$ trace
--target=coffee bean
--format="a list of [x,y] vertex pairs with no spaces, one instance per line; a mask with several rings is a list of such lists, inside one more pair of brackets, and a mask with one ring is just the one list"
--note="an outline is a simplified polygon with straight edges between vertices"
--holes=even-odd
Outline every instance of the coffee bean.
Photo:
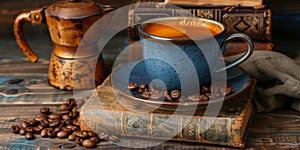
[[75,141],[77,136],[74,134],[72,134],[68,136],[68,140],[73,141]]
[[89,139],[85,139],[82,143],[82,146],[86,148],[94,148],[96,145],[94,141]]
[[82,146],[83,139],[82,138],[76,137],[75,141],[78,145]]
[[172,99],[170,96],[168,91],[164,91],[165,100],[169,102],[173,100]]
[[42,129],[42,130],[40,134],[42,138],[43,136],[43,138],[47,137],[47,134],[48,130],[49,129],[46,128]]
[[22,128],[21,126],[19,133],[21,135],[25,135],[26,133],[26,132],[25,128]]
[[140,88],[138,88],[137,93],[142,94],[144,91],[144,89]]
[[34,117],[35,120],[40,122],[41,121],[44,119],[47,119],[47,115],[45,114],[39,114],[37,115],[36,115],[35,119]]
[[59,119],[53,119],[55,120],[51,120],[49,123],[49,126],[52,127],[54,127],[60,125],[60,123],[61,123]]
[[62,119],[62,116],[59,114],[53,114],[55,113],[51,114],[48,116],[48,118],[53,119]]
[[149,91],[145,91],[141,94],[142,98],[146,99],[150,99],[151,97],[151,93]]
[[34,132],[33,128],[29,126],[28,126],[25,128],[26,132]]
[[209,97],[205,95],[201,94],[196,94],[188,96],[188,99],[192,101],[202,101],[209,100]]
[[181,94],[182,93],[178,90],[174,90],[170,92],[170,97],[174,100],[178,100],[180,98]]
[[210,89],[206,86],[202,86],[201,89],[201,93],[209,93],[210,91]]
[[98,136],[95,132],[91,131],[88,131],[89,138],[90,137],[98,137]]
[[90,140],[92,140],[97,144],[98,142],[99,144],[101,140],[100,139],[97,135],[96,137],[91,137]]
[[34,119],[32,120],[31,120],[28,122],[29,126],[34,127],[38,125],[40,123]]
[[60,109],[61,111],[64,110],[68,110],[72,109],[72,106],[66,103],[64,103],[60,105]]
[[20,128],[20,127],[16,125],[12,125],[11,127],[11,131],[16,134],[19,134]]
[[65,124],[68,125],[72,125],[73,124],[73,120],[65,120]]
[[66,100],[67,101],[65,102],[71,106],[75,106],[76,104],[76,100],[74,98],[70,98]]
[[67,125],[66,128],[71,129],[73,131],[77,130],[79,128],[77,126],[73,125]]
[[84,139],[88,138],[88,132],[86,131],[81,131],[75,134],[75,135],[80,138]]
[[49,128],[47,132],[47,136],[51,138],[57,137],[56,136],[56,134],[53,128]]
[[225,96],[226,96],[234,92],[233,88],[232,88],[228,86],[227,85],[225,92]]
[[40,113],[44,114],[48,114],[50,112],[50,108],[48,107],[43,107],[40,109]]
[[20,127],[25,128],[29,126],[29,123],[26,121],[21,121],[20,126]]
[[132,90],[136,90],[138,87],[139,86],[135,83],[131,83],[128,85],[128,89],[134,91]]
[[57,137],[60,138],[65,138],[69,136],[69,132],[64,131],[60,131],[57,133]]
[[72,130],[68,128],[64,127],[61,127],[61,129],[62,131],[71,132]]
[[61,128],[57,127],[55,129],[54,127],[54,132],[57,133],[61,131]]
[[33,128],[34,132],[34,133],[39,134],[40,134],[43,128],[42,128],[38,126],[39,127],[35,127]]
[[79,112],[70,112],[69,115],[70,117],[75,118],[79,116]]
[[72,134],[76,135],[77,134],[82,131],[79,129],[74,131],[73,132]]
[[205,96],[207,95],[200,94],[199,96],[199,100],[203,101],[208,100],[209,100],[209,97]]
[[78,106],[76,106],[72,108],[72,112],[78,112]]
[[73,125],[81,126],[80,125],[80,124],[78,120],[76,119],[73,120]]
[[63,115],[67,114],[67,116],[70,112],[70,110],[60,110],[60,113]]
[[33,140],[35,137],[33,133],[32,132],[28,132],[25,134],[25,138],[28,140]]
[[211,93],[204,93],[205,96],[210,97],[211,97]]
[[40,122],[40,123],[43,127],[47,127],[49,124],[49,123],[48,119],[42,119]]
[[142,89],[147,89],[149,87],[147,83],[143,83],[138,87]]

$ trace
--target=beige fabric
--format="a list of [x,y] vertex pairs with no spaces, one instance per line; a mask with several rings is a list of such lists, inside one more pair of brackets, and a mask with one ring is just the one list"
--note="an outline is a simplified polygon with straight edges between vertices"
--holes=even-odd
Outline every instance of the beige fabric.
[[[282,106],[290,104],[293,109],[300,111],[300,65],[298,64],[292,59],[285,55],[278,52],[270,51],[255,51],[250,58],[239,66],[258,80],[257,84],[255,97],[254,101],[259,112],[266,112],[271,111]],[[230,61],[240,56],[240,54],[224,58],[229,61]]]

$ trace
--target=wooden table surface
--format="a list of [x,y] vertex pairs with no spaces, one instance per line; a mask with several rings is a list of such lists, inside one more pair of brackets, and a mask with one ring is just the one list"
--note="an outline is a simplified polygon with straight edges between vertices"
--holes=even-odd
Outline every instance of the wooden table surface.
[[[60,103],[64,102],[67,98],[75,96],[71,92],[63,91],[55,89],[49,86],[47,82],[48,58],[52,48],[51,42],[44,42],[50,39],[34,39],[38,41],[32,40],[31,44],[36,44],[34,47],[43,49],[37,52],[42,57],[37,64],[30,63],[21,53],[19,49],[12,40],[2,41],[0,63],[0,149],[18,149],[22,148],[33,149],[57,149],[62,145],[75,144],[65,139],[59,139],[37,138],[32,141],[26,141],[23,136],[11,133],[10,126],[17,124],[22,120],[28,120],[33,118],[39,111],[42,106],[49,106],[52,110],[57,110]],[[266,113],[257,113],[249,126],[246,144],[247,149],[255,148],[260,149],[300,149],[300,112],[295,111],[287,107]],[[193,144],[189,143],[167,141],[169,142],[156,146],[150,149],[183,149],[187,148],[194,149],[204,148],[227,149],[232,149],[229,147],[222,147],[214,145]],[[108,50],[104,52],[105,63],[108,67],[108,73],[114,59],[123,48],[115,45],[124,45],[128,44],[126,38],[122,38],[114,39],[108,44]],[[129,149],[104,142],[97,149]],[[10,79],[22,79],[23,81],[18,84],[9,84]],[[77,146],[73,149],[82,149]],[[44,40],[39,43],[38,40]]]
[[[26,40],[41,58],[38,63],[33,64],[28,61],[21,52],[14,39],[12,25],[15,17],[22,11],[37,8],[54,3],[58,0],[39,1],[31,0],[18,1],[14,0],[3,0],[0,5],[0,149],[57,149],[62,145],[73,145],[67,140],[37,138],[32,141],[26,141],[23,136],[11,133],[10,126],[17,124],[22,120],[32,119],[37,113],[42,106],[48,106],[52,109],[58,109],[59,104],[68,98],[75,96],[70,92],[57,90],[51,87],[47,83],[47,74],[49,59],[53,46],[48,34],[47,27],[43,25],[33,27],[29,24],[25,25],[25,36],[32,36]],[[300,112],[297,112],[288,107],[265,113],[257,113],[249,126],[246,144],[246,149],[300,149]],[[299,17],[300,3],[294,0],[264,0],[265,4],[270,4],[274,18],[272,19],[274,50],[283,52],[296,59],[300,64],[299,29]],[[227,147],[176,142],[170,141],[150,149],[198,149],[202,148],[215,149],[232,149]],[[108,50],[104,51],[105,61],[107,66],[111,66],[115,56],[122,48],[117,46],[128,44],[126,40],[115,39],[107,45]],[[132,0],[95,0],[100,3],[107,4],[112,4],[119,7],[132,2]],[[129,149],[103,142],[97,149]],[[12,79],[22,79],[23,83],[12,85],[7,82]],[[75,149],[82,149],[82,147],[75,147]],[[107,72],[110,72],[109,67]]]

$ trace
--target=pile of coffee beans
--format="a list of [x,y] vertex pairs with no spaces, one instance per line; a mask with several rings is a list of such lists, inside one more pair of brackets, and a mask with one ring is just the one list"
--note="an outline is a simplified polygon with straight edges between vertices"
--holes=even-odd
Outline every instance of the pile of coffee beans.
[[92,131],[82,130],[80,129],[80,125],[78,121],[79,113],[77,104],[75,99],[69,97],[66,102],[60,105],[59,110],[61,112],[57,113],[51,112],[49,107],[43,107],[40,109],[40,113],[36,115],[36,117],[29,121],[22,120],[19,125],[15,125],[11,126],[11,131],[16,134],[24,135],[27,140],[31,140],[35,139],[35,135],[39,135],[43,138],[59,138],[61,139],[66,138],[70,141],[73,141],[79,145],[88,148],[92,148],[96,147],[98,143],[106,140],[112,142],[118,141],[118,137],[104,132],[99,134]]
[[228,85],[227,85],[226,89],[222,90],[220,88],[212,89],[212,86],[202,86],[200,89],[200,94],[198,93],[193,95],[183,96],[182,95],[180,90],[174,90],[170,91],[164,90],[166,91],[159,90],[156,88],[151,87],[146,83],[141,83],[143,84],[139,85],[136,83],[130,83],[129,85],[128,83],[128,88],[130,91],[134,91],[138,93],[140,95],[135,95],[139,98],[138,96],[139,96],[144,99],[149,100],[162,100],[168,102],[173,102],[192,101],[204,101],[208,100],[212,98],[217,98],[222,96],[226,96],[233,93],[234,92],[233,88]]

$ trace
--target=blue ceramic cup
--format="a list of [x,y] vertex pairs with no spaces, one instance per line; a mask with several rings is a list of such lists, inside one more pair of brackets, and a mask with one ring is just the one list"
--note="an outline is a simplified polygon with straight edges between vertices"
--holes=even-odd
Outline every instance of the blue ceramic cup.
[[[145,67],[145,76],[151,80],[149,81],[161,81],[158,83],[163,83],[167,90],[172,90],[176,89],[181,90],[197,83],[199,87],[205,85],[209,85],[216,72],[225,71],[238,65],[248,59],[251,55],[253,51],[253,43],[250,37],[241,33],[237,33],[227,36],[225,33],[226,29],[224,25],[216,21],[201,18],[191,17],[166,17],[162,18],[157,18],[148,20],[139,25],[138,29],[141,40],[143,55],[143,64]],[[225,64],[222,59],[222,55],[226,48],[226,44],[233,40],[240,40],[247,43],[248,47],[244,54],[239,58],[231,62]],[[166,26],[171,22],[176,24],[178,26],[170,26],[173,28],[177,28],[173,31],[165,30],[165,28],[153,28],[153,32],[148,29],[155,24],[160,24]],[[201,32],[195,30],[188,31],[191,26],[198,28],[201,28]],[[178,31],[187,35],[184,37],[177,37],[176,34],[180,34]],[[221,60],[223,64],[217,63]],[[185,86],[183,88],[183,82]]]

